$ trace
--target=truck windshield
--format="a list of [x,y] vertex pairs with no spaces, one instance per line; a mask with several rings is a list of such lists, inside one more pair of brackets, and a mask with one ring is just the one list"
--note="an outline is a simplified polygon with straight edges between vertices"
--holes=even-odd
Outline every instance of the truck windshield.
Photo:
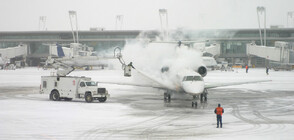
[[97,83],[93,81],[89,81],[91,82],[85,82],[87,86],[97,86]]

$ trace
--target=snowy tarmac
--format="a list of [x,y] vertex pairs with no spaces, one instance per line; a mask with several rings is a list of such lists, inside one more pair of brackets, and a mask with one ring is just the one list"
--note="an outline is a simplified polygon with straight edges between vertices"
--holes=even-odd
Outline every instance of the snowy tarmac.
[[[100,103],[96,101],[93,103],[87,103],[81,99],[75,99],[72,101],[50,101],[48,95],[39,94],[40,76],[50,75],[51,70],[39,70],[36,68],[24,68],[26,69],[8,70],[0,70],[0,139],[40,139],[44,140],[75,139],[91,140],[102,139],[219,139],[244,139],[248,140],[259,139],[284,139],[288,140],[293,139],[294,133],[294,71],[270,71],[270,75],[265,75],[265,69],[250,69],[247,75],[244,69],[232,72],[209,71],[204,80],[209,83],[246,81],[267,79],[273,81],[269,82],[223,87],[221,88],[209,89],[208,103],[203,103],[196,109],[191,107],[191,97],[187,95],[173,95],[171,103],[164,103],[163,98],[163,92],[156,89],[130,86],[104,84],[100,84],[108,89],[111,97],[104,103]],[[91,71],[73,71],[71,75],[92,77],[94,81],[121,81],[132,82],[132,79],[122,77],[122,71],[114,70],[93,70]],[[216,128],[216,117],[213,111],[219,102],[224,107],[223,122],[223,129]]]

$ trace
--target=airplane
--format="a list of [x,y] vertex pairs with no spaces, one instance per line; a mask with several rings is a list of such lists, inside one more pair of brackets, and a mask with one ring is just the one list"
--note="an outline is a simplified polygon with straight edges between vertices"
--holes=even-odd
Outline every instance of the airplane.
[[[118,52],[118,55],[116,55],[123,67],[125,76],[131,76],[131,69],[135,70],[139,74],[151,81],[151,84],[127,83],[119,82],[115,82],[97,81],[100,83],[126,85],[145,87],[158,88],[156,89],[164,90],[164,101],[169,102],[171,101],[171,95],[175,93],[183,94],[187,94],[192,96],[192,107],[197,107],[198,101],[199,100],[202,102],[207,100],[208,89],[219,87],[235,85],[246,84],[251,83],[266,82],[271,80],[260,80],[240,82],[228,83],[212,84],[208,84],[204,82],[203,77],[205,77],[207,73],[207,69],[202,63],[193,68],[189,68],[185,67],[175,70],[178,72],[172,72],[171,67],[167,66],[161,68],[160,75],[155,76],[149,73],[147,73],[131,63],[126,65],[122,57],[121,52]],[[147,66],[149,65],[144,65]]]
[[86,70],[93,66],[98,66],[102,68],[103,69],[108,66],[108,61],[111,59],[116,59],[113,57],[102,57],[98,56],[93,52],[87,50],[85,51],[81,49],[80,44],[76,43],[71,43],[71,47],[70,48],[64,47],[61,46],[63,45],[57,44],[52,46],[51,44],[50,48],[50,52],[57,55],[57,58],[52,58],[52,56],[51,56],[46,60],[45,65],[50,65],[50,63],[54,62],[54,61],[50,59],[55,59],[53,60],[58,61],[73,67],[78,67],[83,68],[81,67],[86,67]]
[[142,71],[136,68],[135,70],[141,75],[149,79],[152,83],[153,84],[148,84],[130,83],[112,82],[98,81],[98,83],[112,84],[125,85],[155,88],[157,89],[164,90],[164,101],[166,102],[170,102],[171,100],[171,95],[175,93],[178,94],[187,94],[192,96],[192,107],[197,107],[198,101],[196,100],[200,100],[202,102],[206,102],[207,101],[208,89],[210,89],[220,87],[236,85],[247,84],[253,83],[266,82],[271,81],[269,80],[259,80],[253,81],[239,82],[229,83],[209,84],[205,83],[202,76],[199,73],[192,70],[185,70],[176,75],[176,82],[172,83],[172,85],[169,84],[171,83],[165,82],[166,79],[162,78],[166,76],[162,76],[161,78],[157,78],[153,77]]

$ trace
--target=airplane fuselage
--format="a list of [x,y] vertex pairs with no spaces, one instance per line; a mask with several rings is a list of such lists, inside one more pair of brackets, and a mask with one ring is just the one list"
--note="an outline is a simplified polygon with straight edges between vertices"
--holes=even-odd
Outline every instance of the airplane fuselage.
[[188,71],[186,70],[176,75],[177,79],[173,84],[174,89],[176,92],[185,93],[189,94],[193,96],[193,95],[197,95],[202,94],[205,88],[205,84],[201,75],[194,71]]

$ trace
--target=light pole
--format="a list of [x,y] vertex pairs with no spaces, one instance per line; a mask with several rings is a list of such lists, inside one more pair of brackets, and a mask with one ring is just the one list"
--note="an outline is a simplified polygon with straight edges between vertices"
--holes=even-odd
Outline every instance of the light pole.
[[[263,45],[266,46],[266,8],[261,6],[260,6],[258,7],[257,8],[257,15],[259,27],[260,39],[262,47]],[[263,44],[261,32],[260,23],[260,14],[261,16],[264,12],[264,44]]]
[[116,30],[122,30],[123,24],[123,15],[117,15],[116,18]]
[[[164,40],[168,40],[168,14],[166,9],[159,9],[159,13],[161,25],[161,31],[163,34],[163,36]],[[164,25],[163,21],[164,23],[164,17],[165,19],[165,25]]]
[[[294,22],[293,19],[294,11],[290,11],[292,12],[287,12],[287,25],[288,29],[289,27],[293,27]],[[289,23],[290,21],[290,25]]]
[[39,30],[45,30],[46,26],[46,16],[40,16],[39,19]]
[[[78,44],[79,42],[78,29],[78,25],[77,12],[75,11],[69,11],[69,17],[71,26],[72,32],[74,43],[76,43],[76,40]],[[73,23],[72,19],[75,18],[76,22],[76,34],[77,36],[75,40],[75,38],[73,26],[72,21]]]

